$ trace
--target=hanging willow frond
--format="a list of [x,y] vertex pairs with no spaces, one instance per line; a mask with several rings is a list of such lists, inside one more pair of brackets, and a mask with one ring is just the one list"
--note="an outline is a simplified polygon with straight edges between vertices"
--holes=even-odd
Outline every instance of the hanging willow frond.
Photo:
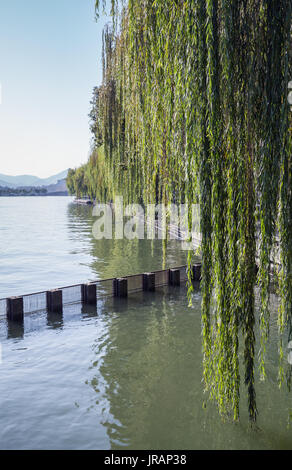
[[[280,361],[279,379],[283,382],[283,333],[288,325],[288,339],[292,339],[292,118],[287,99],[289,82],[292,78],[291,0],[130,0],[126,1],[110,0],[109,4],[114,25],[105,27],[103,38],[103,80],[100,87],[95,88],[90,121],[95,147],[87,165],[70,174],[70,189],[80,192],[88,191],[104,203],[122,194],[126,202],[155,203],[200,203],[202,242],[202,314],[203,376],[205,389],[216,402],[221,415],[233,414],[235,421],[239,418],[240,369],[239,336],[244,335],[244,381],[247,388],[249,417],[254,421],[257,415],[255,383],[255,342],[259,340],[261,350],[260,371],[265,377],[265,351],[269,333],[269,316],[270,270],[276,238],[279,243],[280,262],[279,291],[281,302],[278,316]],[[259,285],[261,304],[259,317],[260,335],[256,338],[255,288]],[[189,257],[189,295],[191,291],[191,267],[192,257],[190,252]],[[107,6],[107,2],[96,0],[96,11]],[[288,383],[292,376],[288,368]]]

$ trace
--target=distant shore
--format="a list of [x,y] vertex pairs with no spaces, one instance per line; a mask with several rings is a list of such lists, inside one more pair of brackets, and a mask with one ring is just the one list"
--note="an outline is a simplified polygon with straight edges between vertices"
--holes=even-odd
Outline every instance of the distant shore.
[[[57,181],[47,185],[38,184],[32,185],[20,184],[16,186],[13,184],[1,184],[1,178],[0,181],[0,196],[4,197],[37,196],[68,196],[69,194],[65,178],[64,178]],[[6,175],[2,176],[2,178]]]
[[69,193],[67,192],[61,192],[43,193],[34,193],[20,192],[14,193],[8,192],[10,193],[1,192],[0,190],[0,197],[38,197],[57,196],[69,196]]

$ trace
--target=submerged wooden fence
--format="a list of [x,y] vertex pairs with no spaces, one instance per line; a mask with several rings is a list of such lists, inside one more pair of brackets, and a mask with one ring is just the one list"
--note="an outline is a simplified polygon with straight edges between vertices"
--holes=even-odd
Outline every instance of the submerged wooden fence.
[[[167,285],[174,286],[178,286],[187,281],[187,265],[173,268],[117,278],[96,281],[84,284],[79,284],[46,291],[29,294],[21,296],[0,299],[0,315],[7,315],[7,320],[15,322],[23,322],[25,312],[29,313],[46,310],[47,312],[62,313],[64,305],[76,303],[82,303],[86,305],[96,305],[98,299],[109,296],[118,297],[126,297],[131,293],[141,291],[154,291],[158,287]],[[201,264],[193,264],[193,281],[199,281],[201,276]]]

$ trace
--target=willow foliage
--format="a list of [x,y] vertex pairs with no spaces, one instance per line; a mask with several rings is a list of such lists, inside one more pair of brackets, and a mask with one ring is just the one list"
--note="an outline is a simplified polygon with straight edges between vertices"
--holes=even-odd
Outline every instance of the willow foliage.
[[265,376],[265,350],[269,332],[269,313],[270,275],[276,239],[279,247],[279,291],[281,302],[278,319],[280,336],[280,384],[284,379],[282,338],[286,324],[292,340],[292,192],[291,113],[288,102],[288,82],[292,79],[291,0],[130,0],[123,2],[112,0],[110,4],[114,24],[105,28],[103,39],[103,83],[95,90],[91,118],[96,147],[103,145],[102,159],[97,148],[88,164],[87,189],[98,199],[109,200],[121,193],[128,202],[199,202],[201,210],[202,252],[202,327],[205,389],[216,402],[222,415],[231,414],[238,420],[240,383],[239,338],[242,333],[244,344],[244,365],[250,418],[255,421],[257,413],[255,387],[255,287],[259,285],[261,302],[260,323],[261,374]]

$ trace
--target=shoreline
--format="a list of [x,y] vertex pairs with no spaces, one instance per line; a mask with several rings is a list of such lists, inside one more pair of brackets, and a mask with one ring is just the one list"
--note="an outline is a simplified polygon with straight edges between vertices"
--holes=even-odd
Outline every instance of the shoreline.
[[40,194],[0,194],[0,197],[10,197],[8,198],[17,197],[39,197],[58,196],[62,196],[67,197],[71,196],[67,193],[61,192],[54,192],[56,193]]

